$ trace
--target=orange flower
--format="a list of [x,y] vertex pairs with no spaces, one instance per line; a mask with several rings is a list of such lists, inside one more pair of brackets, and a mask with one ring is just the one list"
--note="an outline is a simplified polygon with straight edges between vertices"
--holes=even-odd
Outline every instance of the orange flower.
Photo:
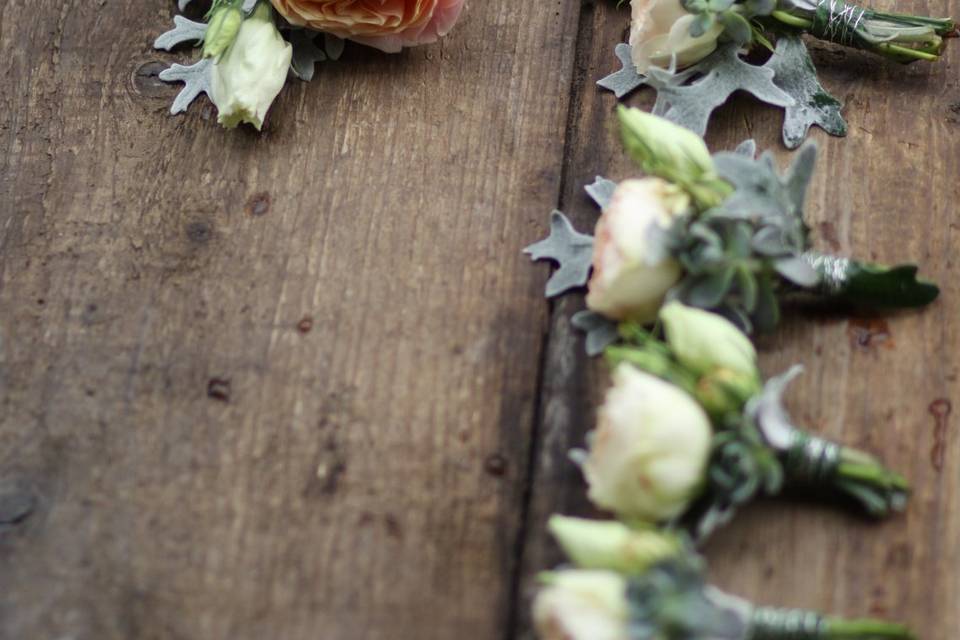
[[459,17],[465,0],[270,0],[277,11],[293,24],[329,33],[389,52],[399,52],[402,48],[433,42],[450,31]]

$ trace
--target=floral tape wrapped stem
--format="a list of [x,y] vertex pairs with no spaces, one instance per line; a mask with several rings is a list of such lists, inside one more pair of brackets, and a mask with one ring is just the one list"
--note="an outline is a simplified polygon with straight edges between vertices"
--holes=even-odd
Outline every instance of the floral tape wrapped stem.
[[825,640],[849,638],[894,639],[908,639],[913,637],[908,628],[902,625],[870,619],[850,620],[828,617],[813,611],[797,609],[785,609],[769,607],[757,607],[752,612],[746,640]]
[[783,24],[799,28],[818,38],[846,46],[867,50],[904,63],[920,60],[934,61],[938,59],[944,47],[944,38],[955,35],[956,26],[953,20],[922,17],[881,12],[841,0],[781,0],[771,15],[772,19]]
[[888,469],[868,454],[801,431],[796,429],[791,447],[782,455],[786,486],[837,489],[859,503],[871,516],[882,517],[904,508],[909,495],[909,485],[903,477]]

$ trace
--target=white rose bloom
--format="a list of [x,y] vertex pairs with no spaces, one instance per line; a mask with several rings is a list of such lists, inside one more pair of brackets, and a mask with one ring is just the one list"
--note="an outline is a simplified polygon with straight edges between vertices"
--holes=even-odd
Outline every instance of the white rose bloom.
[[540,640],[629,640],[628,627],[628,605],[626,596],[627,584],[625,578],[614,572],[598,570],[564,570],[549,574],[549,584],[538,593],[533,605],[533,617]]
[[218,121],[227,128],[233,128],[244,122],[249,123],[260,130],[268,110],[285,83],[292,58],[292,46],[284,40],[275,26],[269,5],[262,5],[250,17],[244,20],[233,43],[212,67],[211,97],[219,112]]
[[649,177],[637,180],[626,180],[619,185],[596,226],[593,266],[586,303],[590,309],[616,320],[635,320],[645,323],[654,321],[666,294],[682,275],[681,265],[671,257],[651,255],[649,237],[658,229],[667,230],[676,218],[690,208],[690,198],[680,188],[660,178]]
[[668,68],[676,55],[677,70],[693,65],[714,51],[717,46],[717,40],[723,30],[722,24],[716,23],[703,34],[695,38],[690,35],[690,27],[696,17],[685,10],[679,0],[632,0],[632,21],[630,39],[634,63],[639,73],[646,73],[650,66]]
[[593,503],[622,517],[657,522],[676,517],[684,512],[704,482],[712,438],[711,423],[698,402],[680,388],[625,363],[619,365],[613,372],[613,384],[599,410],[597,429],[591,434],[590,452],[581,465],[589,487],[588,496]]
[[678,302],[670,302],[659,313],[665,329],[666,339],[672,351],[680,363],[695,373],[702,375],[718,369],[725,369],[750,378],[758,377],[757,356],[755,348],[747,336],[728,320],[714,313],[686,306]]

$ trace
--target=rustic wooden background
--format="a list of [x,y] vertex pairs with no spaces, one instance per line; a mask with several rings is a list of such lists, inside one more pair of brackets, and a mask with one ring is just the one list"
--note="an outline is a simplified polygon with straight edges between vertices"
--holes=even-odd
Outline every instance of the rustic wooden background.
[[[4,640],[483,639],[529,637],[528,604],[534,574],[559,560],[542,527],[549,512],[587,513],[580,477],[564,455],[581,442],[606,373],[585,358],[568,318],[583,302],[575,295],[550,305],[540,297],[549,267],[529,264],[520,249],[544,234],[548,211],[560,205],[585,229],[596,219],[581,189],[597,172],[619,179],[633,174],[611,128],[614,99],[592,83],[616,67],[611,46],[624,37],[628,15],[613,2],[474,0],[459,28],[443,43],[390,57],[351,47],[342,63],[323,66],[312,84],[290,82],[263,133],[222,131],[203,99],[180,119],[165,114],[176,89],[156,80],[162,66],[191,55],[154,53],[149,44],[172,20],[174,1],[0,0],[0,583],[0,637]],[[917,488],[908,512],[879,525],[822,505],[765,503],[748,510],[707,549],[717,583],[760,601],[906,620],[927,640],[948,640],[960,626],[960,449],[950,406],[960,395],[960,288],[955,277],[960,235],[954,207],[960,196],[960,46],[938,64],[901,68],[865,55],[817,49],[824,83],[847,104],[850,138],[836,141],[815,132],[823,151],[808,210],[822,247],[891,262],[914,256],[943,287],[943,299],[927,310],[884,319],[797,316],[763,342],[763,369],[772,374],[799,360],[809,370],[789,397],[795,414],[814,429],[880,454]],[[710,144],[724,149],[749,136],[779,151],[779,113],[738,98],[715,118]],[[960,2],[885,2],[881,8],[960,15]]]

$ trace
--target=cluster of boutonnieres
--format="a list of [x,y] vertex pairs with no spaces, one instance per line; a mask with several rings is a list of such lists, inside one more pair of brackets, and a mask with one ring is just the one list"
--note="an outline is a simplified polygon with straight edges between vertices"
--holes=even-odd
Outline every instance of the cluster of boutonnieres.
[[[790,149],[799,146],[813,124],[836,136],[846,135],[846,124],[840,113],[842,104],[822,87],[801,35],[807,34],[824,41],[867,51],[901,63],[939,60],[948,38],[958,35],[954,20],[880,12],[840,0],[632,0],[632,22],[629,43],[617,45],[616,54],[624,68],[598,82],[621,98],[644,84],[658,91],[654,114],[662,115],[703,135],[711,113],[737,90],[745,90],[766,103],[786,109],[783,131],[783,141]],[[761,61],[765,51],[769,59]]]
[[[604,353],[614,377],[585,450],[572,452],[589,485],[588,499],[626,524],[554,520],[553,530],[580,569],[553,573],[535,605],[538,624],[544,639],[645,639],[908,638],[905,628],[876,621],[843,621],[808,612],[756,608],[704,585],[701,562],[692,550],[750,500],[794,490],[851,503],[877,518],[905,508],[909,490],[905,479],[865,452],[826,440],[795,425],[782,404],[783,394],[800,367],[764,382],[748,332],[773,330],[787,298],[816,299],[821,304],[881,308],[925,306],[938,296],[937,286],[917,279],[915,265],[886,267],[813,252],[803,216],[804,193],[813,170],[815,145],[806,145],[786,174],[781,176],[769,154],[756,159],[754,145],[746,142],[735,152],[710,155],[700,137],[652,114],[621,108],[620,122],[626,148],[648,176],[616,184],[600,178],[586,190],[602,208],[595,238],[576,232],[561,212],[553,212],[551,237],[528,248],[534,259],[552,259],[561,266],[548,282],[548,296],[588,284],[587,310],[574,317],[575,324],[586,331],[589,352]],[[649,530],[658,524],[671,534]]]
[[[174,18],[175,27],[158,38],[153,46],[168,51],[185,42],[202,46],[201,60],[189,66],[175,64],[160,74],[162,80],[186,84],[172,105],[171,113],[182,113],[202,93],[206,93],[218,110],[218,121],[229,129],[246,122],[261,130],[268,110],[284,86],[289,74],[309,82],[314,76],[316,63],[340,58],[346,39],[390,53],[399,52],[404,48],[433,42],[447,33],[459,18],[465,0],[384,0],[374,3],[349,0],[213,0],[201,23],[179,15]],[[183,12],[195,0],[179,0],[179,8]]]

